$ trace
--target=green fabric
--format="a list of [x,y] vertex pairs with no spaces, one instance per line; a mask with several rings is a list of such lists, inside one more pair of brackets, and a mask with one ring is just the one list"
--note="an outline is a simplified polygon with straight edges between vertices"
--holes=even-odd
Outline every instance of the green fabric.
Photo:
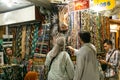
[[32,50],[31,55],[33,56],[35,52],[37,40],[38,40],[38,27],[40,27],[36,24],[35,26],[33,38],[32,43]]
[[4,43],[3,42],[2,38],[1,40],[0,38],[0,44]]

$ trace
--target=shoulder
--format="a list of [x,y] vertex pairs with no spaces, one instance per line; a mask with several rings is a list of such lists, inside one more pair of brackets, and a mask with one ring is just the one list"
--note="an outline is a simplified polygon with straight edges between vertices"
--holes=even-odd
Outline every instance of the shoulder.
[[120,53],[120,50],[116,49],[114,49],[115,54],[116,53]]
[[80,53],[85,53],[83,54],[90,52],[90,48],[87,46],[82,46],[79,50]]
[[60,52],[60,55],[64,57],[62,58],[69,58],[70,56],[67,51],[64,51]]
[[68,55],[69,55],[67,51],[63,51],[59,53],[63,55],[63,56]]

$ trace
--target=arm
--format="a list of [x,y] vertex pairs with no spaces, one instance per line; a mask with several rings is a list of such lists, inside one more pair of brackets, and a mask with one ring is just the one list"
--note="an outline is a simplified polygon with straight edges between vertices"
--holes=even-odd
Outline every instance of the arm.
[[52,59],[50,56],[51,51],[47,54],[45,62],[46,69],[47,67],[49,70],[49,66]]
[[70,48],[71,54],[76,56],[78,51],[79,50],[72,48],[74,47],[68,46],[67,47],[69,50]]
[[114,56],[114,57],[113,63],[110,64],[114,67],[117,67],[119,63],[119,56],[120,52],[117,50],[116,49]]
[[113,54],[112,62],[108,62],[104,60],[100,60],[101,65],[102,64],[106,64],[112,68],[116,68],[114,67],[118,66],[119,60],[119,54],[120,54],[118,50],[116,50]]
[[74,74],[74,66],[72,61],[69,55],[67,53],[66,65],[66,69],[68,76],[70,80],[73,80]]
[[105,60],[100,60],[98,61],[102,64],[105,64],[111,67],[113,67],[110,62],[106,62]]

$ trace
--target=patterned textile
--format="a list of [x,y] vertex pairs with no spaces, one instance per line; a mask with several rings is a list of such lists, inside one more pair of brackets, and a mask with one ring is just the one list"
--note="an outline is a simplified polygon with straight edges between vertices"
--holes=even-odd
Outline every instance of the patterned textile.
[[22,67],[19,65],[6,65],[8,66],[4,66],[0,67],[1,70],[2,68],[4,76],[3,77],[2,76],[3,80],[22,80],[23,79],[23,75],[21,74],[25,73],[23,71],[23,67]]
[[34,31],[32,43],[32,48],[31,51],[32,49],[31,54],[33,56],[35,52],[37,40],[38,38],[38,25],[36,23],[34,26]]
[[17,55],[21,54],[22,48],[21,46],[22,42],[21,44],[22,36],[22,26],[18,26],[16,32],[16,55]]
[[28,59],[28,55],[30,54],[31,47],[30,49],[30,36],[31,32],[30,34],[31,30],[29,29],[31,29],[30,25],[26,25],[26,50],[25,54],[26,52],[25,57],[26,58]]
[[33,65],[33,71],[35,71],[39,73],[39,77],[38,75],[39,79],[40,80],[44,80],[44,65]]
[[41,35],[39,36],[38,41],[39,42],[40,42],[39,46],[40,52],[38,52],[44,54],[48,53],[49,49],[49,44],[50,36],[49,32],[50,34],[50,25],[46,24],[45,24],[43,25],[42,26]]

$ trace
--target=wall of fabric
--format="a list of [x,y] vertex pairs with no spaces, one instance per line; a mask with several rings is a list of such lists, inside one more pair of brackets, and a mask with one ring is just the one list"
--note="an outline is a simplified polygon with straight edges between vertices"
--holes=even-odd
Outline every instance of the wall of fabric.
[[[70,21],[69,23],[70,27],[69,28],[72,34],[68,37],[71,37],[71,42],[69,39],[68,43],[69,41],[70,43],[73,47],[78,48],[80,45],[77,38],[77,33],[79,30],[82,31],[89,31],[91,34],[92,35],[91,42],[96,46],[98,53],[102,51],[103,51],[103,47],[102,43],[104,39],[108,38],[109,40],[110,36],[110,29],[109,18],[106,17],[101,15],[101,14],[88,10],[82,10],[84,11],[79,11],[71,12],[69,13],[70,17]],[[71,35],[73,34],[74,36]]]

